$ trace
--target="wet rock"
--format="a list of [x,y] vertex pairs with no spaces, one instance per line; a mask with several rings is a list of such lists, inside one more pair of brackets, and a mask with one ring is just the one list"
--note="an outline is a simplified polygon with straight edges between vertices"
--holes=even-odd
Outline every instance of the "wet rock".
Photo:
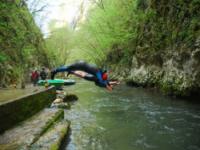
[[[196,95],[200,95],[200,91],[197,89],[200,89],[200,52],[199,47],[191,51],[184,50],[177,52],[172,53],[169,49],[164,55],[159,55],[159,60],[163,61],[159,64],[149,60],[152,56],[150,55],[147,57],[142,56],[143,52],[141,55],[133,56],[132,63],[126,77],[119,73],[124,71],[124,67],[119,65],[113,67],[115,71],[116,76],[121,76],[119,77],[125,79],[128,85],[139,87],[137,86],[148,87],[155,87],[160,89],[164,93],[169,95],[173,95],[183,97],[191,97],[195,94]],[[155,59],[157,60],[157,56]]]
[[62,99],[64,99],[66,96],[67,95],[65,91],[58,91],[57,89],[56,93],[57,93],[56,97]]
[[51,108],[57,108],[66,109],[70,109],[71,107],[72,106],[68,103],[63,102],[59,103],[53,103],[51,106]]
[[62,103],[63,101],[63,99],[59,98],[58,98],[54,100],[53,103],[53,104]]
[[77,101],[78,99],[78,97],[74,94],[67,94],[63,100],[64,102],[68,102]]

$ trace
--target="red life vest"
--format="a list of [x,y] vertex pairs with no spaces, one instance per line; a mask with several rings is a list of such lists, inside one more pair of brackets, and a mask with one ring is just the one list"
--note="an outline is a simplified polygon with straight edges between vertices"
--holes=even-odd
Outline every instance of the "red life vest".
[[108,78],[108,77],[107,73],[103,73],[102,75],[102,79],[105,80],[109,79]]

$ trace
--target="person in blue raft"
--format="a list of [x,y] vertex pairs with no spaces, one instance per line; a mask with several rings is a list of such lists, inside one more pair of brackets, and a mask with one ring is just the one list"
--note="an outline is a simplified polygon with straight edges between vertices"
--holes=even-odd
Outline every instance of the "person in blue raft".
[[60,72],[68,72],[68,75],[71,74],[75,75],[82,78],[86,80],[95,82],[95,86],[96,85],[100,87],[103,87],[109,90],[110,91],[112,91],[113,87],[113,85],[117,85],[120,83],[117,81],[111,81],[108,79],[108,75],[106,70],[103,70],[98,68],[94,65],[89,64],[83,61],[80,61],[73,64],[67,66],[59,67],[51,71],[51,79],[54,79],[55,75]]

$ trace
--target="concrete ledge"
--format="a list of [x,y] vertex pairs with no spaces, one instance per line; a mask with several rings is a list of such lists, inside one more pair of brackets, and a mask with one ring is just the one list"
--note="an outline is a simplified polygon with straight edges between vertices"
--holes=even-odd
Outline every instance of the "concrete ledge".
[[0,133],[1,133],[10,128],[14,126],[20,122],[30,117],[38,112],[47,106],[51,104],[51,103],[56,97],[56,92],[55,87],[50,87],[50,88],[37,92],[33,94],[29,95],[16,99],[4,103],[0,105],[0,121],[1,119],[0,128]]
[[[0,135],[0,149],[3,150],[12,150],[16,149],[25,150],[30,149],[38,140],[41,141],[40,139],[44,134],[45,136],[47,131],[47,134],[49,130],[58,120],[62,120],[64,117],[64,111],[59,109],[45,109],[31,118],[25,121],[20,125],[16,127],[6,131],[4,134]],[[62,138],[62,134],[61,136],[60,131],[65,131],[66,134],[69,124],[70,123],[64,125],[61,125],[61,128],[59,128],[59,133],[57,134],[61,137],[55,137],[52,133],[49,138],[56,138],[55,139],[54,142],[59,141],[58,139]],[[58,127],[54,128],[57,129],[57,128]],[[67,125],[67,129],[66,126],[66,125]]]
[[62,142],[65,137],[65,135],[67,135],[70,124],[69,121],[65,121],[67,120],[60,122],[56,124],[41,137],[40,138],[38,141],[31,146],[30,150],[58,150],[60,147]]

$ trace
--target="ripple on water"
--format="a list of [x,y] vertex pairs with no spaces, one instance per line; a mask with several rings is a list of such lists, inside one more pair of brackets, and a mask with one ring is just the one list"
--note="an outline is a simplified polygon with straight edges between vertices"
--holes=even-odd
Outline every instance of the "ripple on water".
[[94,86],[86,82],[76,85],[76,88],[73,87],[73,92],[77,94],[80,100],[67,112],[68,117],[66,118],[72,121],[72,130],[71,141],[68,146],[67,150],[138,150],[160,150],[164,149],[181,150],[185,149],[192,150],[200,149],[200,137],[199,139],[200,131],[200,109],[197,109],[197,106],[188,106],[179,101],[177,102],[159,95],[154,95],[141,89],[130,88],[122,86],[110,93],[100,88]]

